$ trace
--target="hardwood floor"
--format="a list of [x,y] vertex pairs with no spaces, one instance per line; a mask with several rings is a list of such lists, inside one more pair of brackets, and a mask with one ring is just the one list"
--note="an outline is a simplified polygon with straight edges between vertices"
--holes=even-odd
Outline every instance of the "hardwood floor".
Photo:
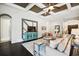
[[9,42],[5,42],[7,43],[0,43],[0,56],[32,56],[32,54],[21,45],[21,43],[12,44]]
[[[0,56],[34,56],[20,44],[23,44],[21,43],[12,44],[9,42],[5,42],[7,43],[0,43]],[[78,54],[75,54],[75,51],[74,53],[72,49],[71,52],[71,56],[79,56],[79,52]]]

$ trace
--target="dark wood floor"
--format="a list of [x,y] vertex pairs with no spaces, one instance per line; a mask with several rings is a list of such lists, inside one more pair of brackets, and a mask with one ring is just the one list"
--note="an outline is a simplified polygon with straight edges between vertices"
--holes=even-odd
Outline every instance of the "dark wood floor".
[[5,42],[7,43],[0,43],[0,56],[32,56],[32,54],[21,45],[22,43],[11,44],[10,42]]
[[[0,56],[33,56],[29,51],[22,46],[22,43],[11,44],[10,42],[5,42],[7,43],[0,43]],[[79,53],[76,53],[74,52],[69,55],[73,56],[79,56]],[[72,49],[71,52],[73,51]]]

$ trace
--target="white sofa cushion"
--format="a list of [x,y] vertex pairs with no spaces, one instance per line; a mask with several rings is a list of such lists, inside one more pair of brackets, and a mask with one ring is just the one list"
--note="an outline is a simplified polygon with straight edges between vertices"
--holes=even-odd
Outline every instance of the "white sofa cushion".
[[63,38],[58,38],[55,40],[50,40],[50,47],[53,48],[57,48],[58,44],[62,41],[60,40],[63,40]]
[[66,34],[62,37],[64,38],[56,38],[56,40],[50,40],[50,47],[53,48],[57,48],[57,46],[69,35],[67,34]]
[[70,55],[71,45],[72,41],[71,43],[72,39],[71,38],[66,49],[64,52],[65,54],[69,56]]
[[61,53],[61,52],[48,46],[46,46],[46,56],[68,56],[64,53]]
[[71,35],[67,35],[67,37],[65,37],[63,41],[58,45],[57,49],[62,52],[63,52],[69,40]]

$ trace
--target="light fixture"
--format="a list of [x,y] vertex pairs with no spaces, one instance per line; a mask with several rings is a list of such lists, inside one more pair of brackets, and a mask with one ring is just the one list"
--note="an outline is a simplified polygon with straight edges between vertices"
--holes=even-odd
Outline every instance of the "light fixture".
[[51,10],[55,9],[53,5],[52,6],[50,2],[49,5],[47,8],[43,9],[45,13],[43,14],[47,15],[49,13],[50,14],[55,13]]
[[54,14],[53,10],[56,9],[60,9],[62,5],[63,6],[66,4],[64,3],[65,4],[57,3],[59,4],[55,3],[49,3],[47,7],[43,8],[44,14],[44,15],[53,14]]
[[49,10],[51,11],[55,8],[53,6],[49,6],[48,9]]

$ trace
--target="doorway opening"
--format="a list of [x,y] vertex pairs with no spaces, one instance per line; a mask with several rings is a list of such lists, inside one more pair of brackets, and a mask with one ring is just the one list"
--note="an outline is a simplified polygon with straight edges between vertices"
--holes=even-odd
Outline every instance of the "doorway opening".
[[10,15],[6,14],[1,14],[0,17],[0,43],[11,41],[11,21],[12,17]]

